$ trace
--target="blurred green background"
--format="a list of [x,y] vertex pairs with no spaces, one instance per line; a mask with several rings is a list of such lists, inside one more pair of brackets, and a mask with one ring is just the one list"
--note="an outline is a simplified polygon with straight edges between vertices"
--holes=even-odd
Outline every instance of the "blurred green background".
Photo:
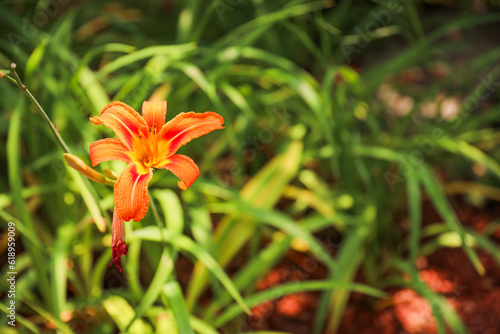
[[[180,150],[200,166],[200,177],[187,192],[178,189],[176,176],[165,171],[156,172],[150,186],[152,202],[144,221],[125,223],[129,254],[122,258],[124,272],[108,266],[111,260],[112,187],[92,183],[65,165],[62,151],[45,121],[21,89],[4,78],[0,80],[0,162],[0,197],[2,277],[8,278],[8,222],[15,223],[15,298],[9,298],[7,279],[2,279],[0,333],[335,333],[499,333],[500,291],[498,203],[500,199],[499,99],[500,76],[500,5],[498,1],[410,1],[388,0],[296,1],[228,0],[202,1],[92,1],[48,0],[42,1],[2,1],[0,13],[0,67],[6,76],[15,61],[20,78],[39,102],[74,155],[89,163],[88,147],[93,141],[114,135],[107,128],[94,126],[87,118],[97,115],[110,101],[120,100],[139,110],[144,100],[168,100],[167,120],[184,111],[215,111],[225,118],[225,129],[197,139]],[[8,326],[10,300],[16,303],[16,327]],[[119,172],[126,166],[119,161],[98,165]],[[252,308],[253,315],[246,315],[241,306]]]

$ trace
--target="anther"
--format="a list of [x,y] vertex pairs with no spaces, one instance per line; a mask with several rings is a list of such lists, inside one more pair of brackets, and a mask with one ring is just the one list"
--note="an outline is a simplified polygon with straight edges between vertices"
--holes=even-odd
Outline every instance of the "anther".
[[138,131],[139,132],[138,135],[141,140],[142,138],[147,137],[144,132],[144,129],[143,128],[139,128]]

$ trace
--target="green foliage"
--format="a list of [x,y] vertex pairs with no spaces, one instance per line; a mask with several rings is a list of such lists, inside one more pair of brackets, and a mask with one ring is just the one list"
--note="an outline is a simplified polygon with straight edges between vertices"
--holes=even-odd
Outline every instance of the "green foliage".
[[[448,327],[461,334],[467,331],[454,310],[417,277],[416,259],[443,247],[462,247],[479,274],[485,273],[476,251],[484,249],[500,262],[498,246],[488,237],[463,227],[445,190],[452,180],[469,181],[463,195],[479,197],[482,202],[498,200],[500,168],[495,123],[500,113],[498,102],[499,48],[490,48],[480,53],[468,52],[459,66],[450,57],[474,45],[469,39],[448,39],[456,30],[473,36],[475,28],[500,21],[500,14],[494,11],[478,16],[463,2],[460,16],[424,18],[420,2],[380,1],[273,1],[153,1],[148,5],[137,2],[84,1],[79,3],[51,0],[8,4],[0,12],[0,29],[6,34],[0,41],[0,65],[5,75],[14,61],[22,81],[47,113],[43,116],[15,84],[1,78],[0,157],[4,169],[0,177],[0,223],[5,232],[10,221],[16,223],[16,286],[17,328],[22,332],[42,333],[54,328],[63,333],[89,332],[186,333],[249,332],[243,313],[251,307],[289,294],[306,291],[322,291],[314,325],[314,333],[337,330],[352,290],[378,299],[387,297],[386,287],[409,287],[431,302],[440,334]],[[215,111],[225,118],[225,129],[194,141],[184,149],[200,167],[200,177],[187,192],[178,190],[175,175],[159,170],[150,184],[151,208],[143,221],[125,223],[129,254],[122,258],[124,273],[107,268],[111,260],[110,213],[113,207],[112,187],[91,183],[64,164],[62,146],[88,163],[88,145],[112,133],[87,121],[112,100],[122,100],[137,110],[147,99],[168,100],[167,120],[184,111]],[[328,271],[325,279],[285,283],[261,292],[255,285],[293,249],[305,253],[311,263]],[[422,200],[428,198],[444,222],[422,227]],[[195,263],[187,282],[180,280],[174,267],[181,257]],[[451,119],[438,115],[447,102],[442,95],[460,103]],[[319,232],[333,229],[341,235],[340,244],[318,239]],[[409,217],[409,233],[400,231],[397,218],[402,212]],[[119,162],[106,162],[98,166],[119,172],[125,167]],[[415,72],[428,74],[429,78],[406,81],[400,78]],[[470,172],[474,164],[489,170],[483,176]],[[435,105],[437,115],[423,115],[428,104]],[[362,269],[365,280],[362,285],[354,279]],[[5,296],[0,305],[5,313],[10,300]],[[3,316],[0,331],[9,328]],[[446,75],[433,75],[438,66]],[[11,271],[5,263],[2,278]],[[445,170],[445,180],[435,172]]]

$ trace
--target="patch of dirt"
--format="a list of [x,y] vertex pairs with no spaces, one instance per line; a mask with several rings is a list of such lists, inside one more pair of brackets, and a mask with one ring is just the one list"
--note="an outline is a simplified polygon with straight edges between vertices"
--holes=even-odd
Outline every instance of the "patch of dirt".
[[[443,248],[426,257],[418,260],[419,278],[434,292],[443,298],[456,311],[471,334],[500,334],[500,267],[493,257],[482,250],[477,253],[487,273],[482,277],[477,273],[461,248]],[[442,312],[439,300],[430,302],[411,289],[392,289],[387,289],[391,296],[385,300],[377,300],[358,293],[352,294],[337,333],[348,334],[432,334],[438,332],[432,308]],[[245,329],[249,331],[258,330],[275,330],[298,334],[306,334],[311,333],[320,297],[319,293],[307,292],[287,296],[270,301],[253,308],[254,314],[246,318]],[[290,252],[281,264],[258,283],[258,290],[263,290],[287,282],[300,280],[321,279],[327,275],[323,267],[308,273],[297,264],[298,253]],[[455,201],[458,215],[464,225],[477,231],[483,233],[495,216],[498,217],[496,207],[483,210],[471,208]],[[428,203],[424,203],[424,226],[441,220]],[[496,231],[490,239],[499,245],[500,231]],[[362,273],[358,277],[357,281],[363,282]]]

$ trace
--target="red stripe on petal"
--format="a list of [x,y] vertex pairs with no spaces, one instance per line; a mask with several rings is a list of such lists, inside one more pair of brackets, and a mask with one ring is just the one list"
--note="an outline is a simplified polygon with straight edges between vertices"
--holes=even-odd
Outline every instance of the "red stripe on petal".
[[[138,136],[140,127],[148,125],[141,116],[132,108],[123,102],[116,101],[107,105],[102,111],[98,119],[102,121],[104,125],[113,130],[118,138],[124,146],[132,150],[133,146],[133,139]],[[93,117],[92,123],[97,124],[97,120]]]
[[167,101],[144,101],[142,107],[142,116],[143,118],[151,129],[155,129],[154,128],[155,123],[158,133],[165,123],[165,119],[167,110]]
[[157,168],[163,168],[169,170],[181,180],[181,182],[178,182],[178,186],[183,190],[186,190],[192,185],[199,175],[199,171],[198,166],[194,163],[192,159],[184,155],[176,154],[167,159],[168,162],[163,166]]
[[119,160],[124,162],[128,164],[133,161],[128,154],[130,151],[117,139],[108,138],[106,139],[98,140],[90,145],[89,152],[90,150],[90,157],[92,165],[95,166],[100,163],[104,161],[115,160]]
[[198,113],[190,112],[188,113],[181,113],[164,125],[159,134],[158,135],[160,156],[161,155],[168,157],[173,154],[183,145],[196,138],[209,133],[214,130],[225,128],[221,125],[225,122],[222,117],[216,113],[212,112]]
[[132,219],[135,221],[139,221],[143,219],[148,209],[149,204],[148,187],[148,183],[151,179],[153,175],[151,170],[146,174],[142,175],[137,172],[137,168],[135,163],[130,163],[124,171],[120,175],[114,187],[114,199],[116,208],[119,215],[123,220],[127,221]]

